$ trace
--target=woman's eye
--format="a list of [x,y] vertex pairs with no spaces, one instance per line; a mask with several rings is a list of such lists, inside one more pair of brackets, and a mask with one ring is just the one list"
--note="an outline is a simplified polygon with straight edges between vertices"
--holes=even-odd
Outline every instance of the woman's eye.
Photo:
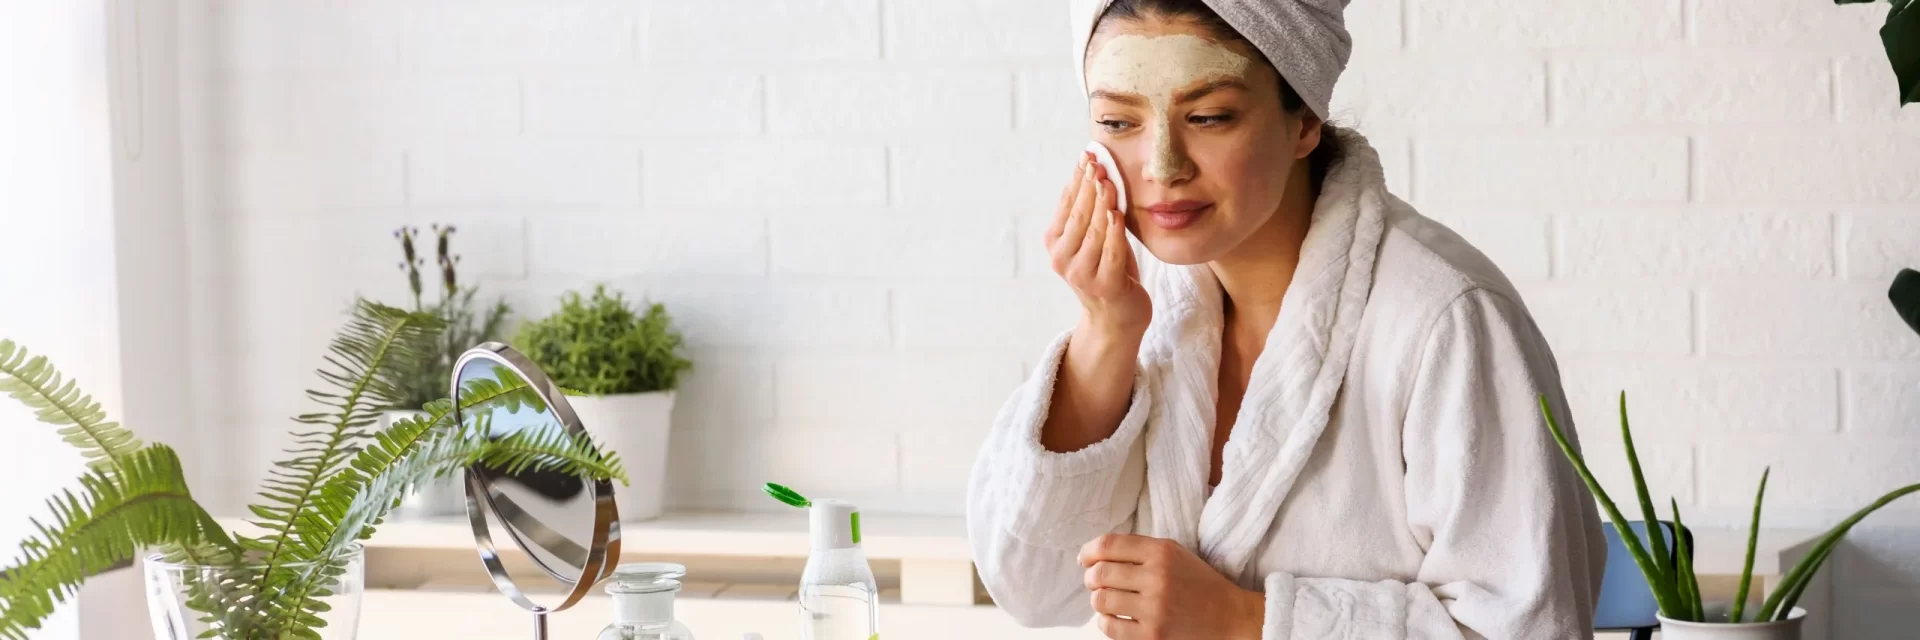
[[1200,115],[1190,116],[1188,119],[1190,123],[1199,126],[1210,126],[1224,124],[1232,121],[1233,117],[1231,114],[1221,114],[1219,115]]
[[1119,133],[1133,126],[1131,123],[1117,120],[1098,120],[1097,123],[1110,133]]

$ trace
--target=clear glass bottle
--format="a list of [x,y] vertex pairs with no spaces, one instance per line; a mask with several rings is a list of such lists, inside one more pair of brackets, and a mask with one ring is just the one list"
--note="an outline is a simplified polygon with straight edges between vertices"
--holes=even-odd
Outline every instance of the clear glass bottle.
[[599,640],[694,640],[694,636],[688,628],[674,619],[674,600],[681,587],[680,580],[686,573],[684,566],[670,563],[639,563],[618,565],[605,591],[613,597],[615,621],[598,635]]
[[823,500],[811,503],[811,551],[803,573],[799,594],[803,640],[873,640],[878,638],[878,593],[877,586],[861,544],[859,512],[855,505],[837,500]]

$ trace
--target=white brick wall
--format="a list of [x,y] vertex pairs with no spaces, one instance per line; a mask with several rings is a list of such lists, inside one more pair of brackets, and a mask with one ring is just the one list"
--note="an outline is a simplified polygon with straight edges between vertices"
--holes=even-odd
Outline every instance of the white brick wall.
[[[236,330],[218,335],[233,418],[253,450],[268,450],[349,294],[401,291],[387,230],[398,223],[458,222],[471,276],[533,315],[552,308],[554,294],[598,281],[667,303],[687,329],[700,368],[687,380],[675,418],[674,499],[692,507],[766,507],[755,486],[771,477],[898,511],[955,513],[984,424],[1044,343],[1071,324],[1077,305],[1046,268],[1038,237],[1084,131],[1066,33],[1065,0],[428,0],[390,1],[186,2],[207,21],[206,68],[186,70],[210,129],[186,145],[197,206],[231,222],[212,233],[221,286],[196,292]],[[1336,97],[1336,117],[1375,138],[1393,190],[1480,246],[1515,279],[1557,352],[1589,450],[1612,487],[1627,480],[1614,431],[1613,394],[1627,390],[1657,492],[1673,494],[1706,525],[1738,522],[1762,464],[1775,464],[1771,521],[1813,526],[1898,483],[1920,480],[1920,339],[1899,324],[1883,299],[1890,275],[1920,258],[1920,108],[1894,109],[1892,79],[1874,33],[1886,9],[1804,0],[1353,0],[1354,64]],[[1885,530],[1841,563],[1861,583],[1848,615],[1913,625],[1920,571],[1920,501],[1875,516]]]

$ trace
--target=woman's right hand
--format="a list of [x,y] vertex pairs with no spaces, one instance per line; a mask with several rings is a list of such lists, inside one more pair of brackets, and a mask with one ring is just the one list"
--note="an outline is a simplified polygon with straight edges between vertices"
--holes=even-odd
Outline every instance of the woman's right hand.
[[1104,167],[1083,152],[1073,180],[1063,192],[1055,219],[1045,235],[1053,269],[1074,290],[1084,309],[1083,327],[1107,333],[1107,337],[1136,342],[1144,335],[1152,315],[1151,299],[1140,281],[1139,269],[1130,247],[1124,214],[1116,209],[1114,199],[1116,190],[1107,177]]

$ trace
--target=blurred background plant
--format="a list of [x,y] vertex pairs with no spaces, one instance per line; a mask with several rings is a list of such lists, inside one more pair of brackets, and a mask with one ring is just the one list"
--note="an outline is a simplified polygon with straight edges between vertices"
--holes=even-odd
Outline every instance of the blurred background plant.
[[411,350],[413,356],[388,369],[389,383],[401,391],[399,399],[389,410],[418,410],[427,403],[447,395],[452,366],[461,353],[478,344],[502,339],[503,326],[512,309],[502,300],[484,308],[477,302],[478,286],[461,284],[457,272],[460,256],[451,252],[450,243],[457,230],[453,225],[430,224],[435,253],[433,264],[437,268],[440,282],[438,299],[430,302],[426,299],[423,270],[428,265],[417,249],[416,240],[425,238],[417,227],[401,227],[393,232],[401,246],[403,259],[399,267],[407,276],[412,298],[412,311],[432,315],[441,321],[437,329],[419,334],[420,343]]
[[515,339],[515,346],[539,364],[562,388],[592,396],[640,393],[675,390],[680,376],[693,366],[682,354],[684,341],[662,303],[650,303],[642,315],[617,292],[609,294],[604,285],[597,285],[591,296],[583,298],[578,291],[563,294],[561,308],[545,318],[522,325]]

